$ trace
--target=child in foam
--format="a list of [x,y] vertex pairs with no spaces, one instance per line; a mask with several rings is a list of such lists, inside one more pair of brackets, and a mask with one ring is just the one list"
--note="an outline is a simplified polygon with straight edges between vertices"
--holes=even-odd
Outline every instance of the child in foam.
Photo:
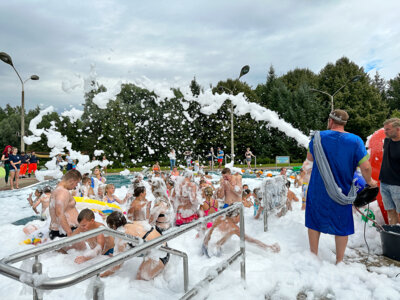
[[174,166],[172,171],[171,172],[171,176],[174,176],[174,178],[180,175],[180,174],[176,166]]
[[82,184],[80,188],[80,196],[86,198],[95,198],[95,194],[93,189],[91,185],[92,181],[91,178],[87,177],[84,177],[82,180]]
[[242,200],[243,206],[249,208],[253,206],[253,202],[251,200],[251,190],[247,188],[248,189],[243,189],[242,196]]
[[177,210],[176,219],[176,225],[179,226],[186,224],[198,219],[200,217],[197,213],[198,206],[199,204],[197,192],[197,187],[193,180],[193,172],[187,171],[184,177],[179,177],[175,189]]
[[103,201],[105,193],[104,194],[105,186],[106,185],[99,185],[97,191],[95,198],[95,199]]
[[118,198],[118,197],[114,195],[115,189],[115,188],[114,184],[107,184],[105,188],[105,195],[103,199],[104,202],[111,203],[117,202],[120,204],[124,204],[128,198],[126,197],[122,200]]
[[292,210],[291,202],[299,202],[299,200],[296,195],[295,195],[293,191],[290,190],[291,182],[289,181],[287,181],[286,186],[288,190],[287,195],[287,203],[286,203],[288,210]]
[[52,191],[50,186],[47,186],[43,188],[43,195],[41,190],[39,189],[35,191],[35,195],[37,198],[35,202],[33,202],[31,197],[32,195],[31,193],[29,197],[28,196],[28,201],[32,207],[36,214],[39,214],[36,208],[41,204],[42,208],[41,213],[41,220],[46,220],[49,216],[49,206],[50,202],[51,192]]
[[[218,237],[222,237],[215,243],[216,249],[215,253],[218,257],[221,253],[221,248],[224,243],[229,240],[230,236],[236,235],[240,237],[240,229],[238,225],[240,218],[240,214],[237,210],[229,213],[225,216],[218,217],[214,222],[212,227],[207,233],[204,239],[202,247],[202,253],[209,257],[210,257],[209,252],[209,243],[214,232],[217,231],[219,233],[214,235]],[[249,242],[253,243],[265,250],[270,249],[274,252],[279,252],[280,248],[279,244],[267,245],[258,240],[247,235],[245,235],[245,240]]]
[[173,214],[173,209],[167,194],[167,188],[163,179],[158,178],[152,180],[151,183],[152,193],[155,198],[154,205],[151,211],[149,221],[150,225],[155,225],[156,229],[160,232],[164,232],[170,228],[172,224]]
[[[203,193],[205,197],[205,199],[200,208],[204,216],[207,216],[214,213],[218,211],[218,202],[214,197],[214,191],[212,187],[208,186],[204,188]],[[213,224],[214,223],[211,222],[207,223],[207,228],[211,228]]]
[[304,210],[305,210],[306,206],[306,202],[308,186],[309,181],[310,181],[312,169],[312,165],[310,161],[306,160],[303,163],[302,167],[303,173],[301,174],[302,190],[302,205],[301,209]]
[[212,214],[218,211],[218,201],[213,197],[214,193],[214,191],[212,187],[208,186],[204,188],[203,193],[205,197],[205,201],[203,203],[200,207],[200,208],[206,217],[207,216],[210,214]]
[[[112,230],[122,229],[124,233],[141,238],[144,242],[149,241],[161,236],[159,232],[146,221],[135,221],[128,224],[126,219],[122,213],[116,211],[107,216],[107,224]],[[147,253],[139,267],[136,277],[137,280],[150,280],[161,274],[169,260],[170,255],[155,249],[153,249]],[[134,248],[136,245],[120,239],[115,238],[115,252],[123,252],[127,249]],[[122,267],[122,264],[114,267],[101,274],[100,277],[106,277],[113,274]]]
[[160,166],[158,161],[155,161],[157,162],[153,165],[153,169],[152,167],[153,172],[160,171],[161,171]]
[[[91,178],[96,179],[100,182],[99,183],[105,184],[103,183],[106,183],[106,179],[101,173],[100,169],[96,167],[96,168],[93,169],[93,177]],[[93,185],[92,187],[94,188]]]
[[143,186],[137,186],[134,191],[134,195],[135,199],[133,200],[127,213],[127,217],[129,221],[139,221],[148,220],[150,215],[151,202],[147,201],[146,196],[146,188]]
[[263,210],[262,201],[262,194],[260,188],[256,188],[253,190],[254,200],[254,218],[258,220]]
[[[83,242],[76,243],[70,247],[79,250],[85,250],[84,255],[78,256],[75,259],[75,263],[80,264],[93,258],[100,255],[104,255],[113,256],[114,248],[114,238],[110,236],[105,237],[102,233]],[[86,208],[81,211],[78,216],[78,221],[79,225],[77,229],[72,233],[72,236],[76,235],[80,233],[85,232],[96,229],[105,225],[95,221],[95,216],[92,210]],[[88,250],[86,245],[90,248]]]
[[39,213],[36,209],[36,205],[34,208],[34,203],[36,203],[39,199],[43,193],[43,190],[40,188],[39,188],[35,190],[34,195],[36,198],[34,202],[32,198],[33,193],[30,193],[30,194],[27,199],[29,203],[32,207],[32,208],[36,214],[40,214]]

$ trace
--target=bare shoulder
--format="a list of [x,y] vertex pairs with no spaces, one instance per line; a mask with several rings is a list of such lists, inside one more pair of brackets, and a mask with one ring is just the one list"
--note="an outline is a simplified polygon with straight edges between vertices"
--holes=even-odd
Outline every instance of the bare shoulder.
[[103,226],[104,228],[105,225],[101,223],[96,221],[95,224],[96,224],[96,228],[102,227]]
[[70,196],[70,194],[67,189],[59,187],[55,189],[52,194],[52,198],[55,198],[57,200],[68,200]]

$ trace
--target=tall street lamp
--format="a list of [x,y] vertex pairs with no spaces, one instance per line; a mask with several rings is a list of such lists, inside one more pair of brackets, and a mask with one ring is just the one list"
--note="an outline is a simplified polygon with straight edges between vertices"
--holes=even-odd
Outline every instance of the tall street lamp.
[[29,80],[39,80],[39,76],[35,75],[31,75],[29,79],[28,77],[24,82],[14,66],[11,58],[8,54],[4,52],[0,52],[0,60],[1,60],[5,63],[10,65],[15,71],[22,85],[21,104],[21,146],[20,150],[21,152],[25,151],[25,146],[23,138],[25,135],[25,123],[24,119],[25,115],[24,106],[24,84]]
[[339,89],[335,91],[332,95],[325,91],[323,91],[316,89],[310,89],[310,91],[323,93],[324,94],[329,96],[331,101],[331,111],[335,110],[334,109],[334,96],[341,90],[349,83],[351,82],[355,82],[359,80],[360,80],[361,76],[359,75],[357,75],[353,77],[345,82]]
[[[231,123],[231,159],[233,163],[234,161],[234,124],[233,107],[233,103],[234,102],[230,101],[230,105]],[[242,67],[238,78],[235,80],[235,84],[233,89],[235,92],[237,82],[239,81],[241,77],[245,75],[249,72],[250,68],[248,65],[246,65]],[[219,88],[229,91],[233,96],[234,94],[234,92],[228,88],[222,86]]]

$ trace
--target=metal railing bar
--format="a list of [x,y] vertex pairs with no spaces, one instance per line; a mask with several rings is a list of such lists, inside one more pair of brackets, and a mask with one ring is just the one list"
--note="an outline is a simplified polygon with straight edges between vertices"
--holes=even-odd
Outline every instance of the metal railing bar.
[[[6,262],[17,261],[21,259],[21,257],[26,257],[27,253],[31,256],[41,254],[44,249],[47,251],[59,248],[65,245],[80,241],[96,235],[103,232],[107,232],[111,234],[116,234],[113,230],[103,227],[72,237],[68,237],[50,244],[39,246],[38,249],[30,249],[24,252],[24,256],[19,253],[10,256],[0,261],[0,269],[1,273],[14,279],[19,280],[21,275],[27,274],[32,277],[24,283],[36,288],[47,290],[58,289],[70,286],[100,273],[129,259],[145,252],[149,249],[156,247],[176,237],[181,235],[202,224],[210,221],[220,216],[241,208],[242,204],[238,203],[219,211],[209,216],[201,218],[199,220],[175,229],[169,232],[164,235],[137,246],[108,259],[87,268],[71,274],[54,278],[48,278],[37,285],[34,284],[32,274],[16,268],[6,265]],[[12,274],[7,274],[8,270]]]
[[184,288],[185,294],[188,290],[189,280],[188,259],[188,255],[184,252],[171,248],[170,248],[166,246],[163,246],[159,249],[161,250],[174,255],[181,256],[183,260],[183,268]]
[[210,282],[220,275],[228,266],[232,264],[235,260],[241,256],[242,256],[242,252],[240,251],[239,251],[235,253],[235,254],[225,261],[219,264],[217,268],[215,270],[217,273],[217,275],[213,274],[209,274],[209,275],[199,282],[188,292],[183,296],[179,299],[182,300],[186,300],[191,298],[197,294],[200,290],[201,287],[206,283]]
[[8,263],[14,263],[27,258],[61,248],[69,244],[73,244],[73,243],[85,240],[91,237],[97,236],[99,234],[105,231],[106,227],[101,227],[96,229],[71,237],[61,239],[57,241],[54,241],[44,245],[37,246],[34,248],[19,252],[11,255],[2,259],[1,262]]
[[81,233],[73,237],[65,238],[43,245],[39,245],[34,248],[19,252],[2,259],[1,262],[8,263],[14,263],[28,258],[62,248],[62,247],[73,244],[77,242],[82,241],[100,234],[104,234],[110,236],[121,238],[137,244],[141,243],[140,242],[140,238],[121,232],[110,229],[102,226],[96,229],[87,232]]

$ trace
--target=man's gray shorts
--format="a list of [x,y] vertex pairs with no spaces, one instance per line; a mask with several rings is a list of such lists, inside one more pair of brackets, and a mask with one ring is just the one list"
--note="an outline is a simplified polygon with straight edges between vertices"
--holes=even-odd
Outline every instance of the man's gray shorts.
[[394,185],[389,185],[381,182],[380,187],[380,191],[385,209],[386,210],[393,210],[395,209],[399,214],[400,212],[400,186]]

